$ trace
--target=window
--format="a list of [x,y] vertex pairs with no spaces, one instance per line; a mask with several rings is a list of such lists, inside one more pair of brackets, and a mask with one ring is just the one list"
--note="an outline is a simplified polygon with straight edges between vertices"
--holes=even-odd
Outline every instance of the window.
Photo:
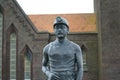
[[10,36],[10,80],[16,80],[16,34],[14,33],[13,32]]
[[2,26],[3,16],[1,12],[0,13],[0,80],[2,80],[2,29],[3,27]]
[[27,51],[25,55],[24,64],[25,65],[24,68],[24,80],[31,80],[31,65],[32,55],[31,51],[27,48]]
[[88,71],[87,64],[87,54],[86,56],[87,48],[83,45],[81,46],[83,57],[83,65],[84,71]]

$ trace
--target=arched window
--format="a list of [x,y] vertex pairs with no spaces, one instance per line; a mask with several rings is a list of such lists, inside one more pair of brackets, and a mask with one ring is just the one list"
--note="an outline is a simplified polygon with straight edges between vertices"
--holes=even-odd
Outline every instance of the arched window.
[[87,62],[87,53],[86,55],[87,49],[85,45],[83,45],[81,46],[83,57],[83,65],[84,71],[88,71]]
[[27,51],[25,55],[24,62],[24,66],[25,64],[24,69],[24,80],[31,80],[31,64],[32,58],[32,54],[30,50],[30,49],[27,48]]
[[10,80],[16,80],[16,34],[14,33],[13,32],[10,36]]
[[2,80],[2,31],[3,27],[2,26],[3,20],[3,16],[1,12],[0,13],[0,80]]

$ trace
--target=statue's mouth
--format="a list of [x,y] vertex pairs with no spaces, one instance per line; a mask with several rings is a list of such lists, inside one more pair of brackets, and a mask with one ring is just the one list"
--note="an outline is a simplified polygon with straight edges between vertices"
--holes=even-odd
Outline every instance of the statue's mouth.
[[64,34],[60,32],[60,33],[57,34],[59,35]]

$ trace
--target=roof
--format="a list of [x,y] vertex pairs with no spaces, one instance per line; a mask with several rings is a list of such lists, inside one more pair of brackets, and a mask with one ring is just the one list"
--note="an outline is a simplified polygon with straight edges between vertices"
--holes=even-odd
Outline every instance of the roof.
[[39,31],[46,31],[53,32],[53,23],[56,17],[59,16],[66,18],[68,20],[70,29],[70,32],[96,32],[97,31],[96,28],[96,18],[94,13],[88,13],[86,14],[53,14],[47,15],[49,14],[43,15],[28,15],[31,20],[36,27]]

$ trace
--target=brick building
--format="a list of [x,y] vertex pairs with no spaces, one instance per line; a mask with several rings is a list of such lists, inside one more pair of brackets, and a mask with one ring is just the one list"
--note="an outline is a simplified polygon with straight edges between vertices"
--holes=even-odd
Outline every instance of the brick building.
[[[41,66],[42,52],[43,47],[55,38],[53,33],[48,32],[44,31],[37,26],[36,27],[33,24],[29,17],[27,16],[15,0],[0,0],[0,80],[43,80],[44,76],[41,70]],[[119,80],[120,76],[120,63],[119,65],[120,59],[120,40],[120,35],[119,37],[120,31],[120,16],[120,4],[120,0],[94,0],[95,6],[95,12],[96,18],[97,24],[96,21],[98,31],[92,32],[85,32],[87,31],[82,32],[72,33],[72,30],[68,36],[69,39],[75,42],[81,46],[83,52],[84,62],[84,70],[85,68],[84,75],[84,79],[82,80]],[[78,29],[79,30],[77,27],[76,29],[72,29],[74,30]],[[92,30],[96,30],[96,27],[95,29]],[[66,15],[65,16],[68,18]],[[41,17],[43,20],[42,16]],[[85,22],[86,24],[86,19]],[[87,27],[82,27],[85,28]]]
[[[53,33],[52,26],[54,20],[57,15],[31,15],[27,16],[16,1],[17,0],[0,0],[0,68],[1,66],[0,73],[0,80],[43,80],[45,77],[41,70],[42,51],[44,46],[55,39],[55,37]],[[59,14],[59,16],[62,16],[68,19],[70,26],[70,33],[68,36],[68,38],[81,46],[83,54],[84,60],[84,80],[98,80],[99,78],[99,65],[98,61],[99,57],[98,50],[98,35],[96,25],[96,21],[95,14]],[[43,27],[40,26],[45,26]]]

